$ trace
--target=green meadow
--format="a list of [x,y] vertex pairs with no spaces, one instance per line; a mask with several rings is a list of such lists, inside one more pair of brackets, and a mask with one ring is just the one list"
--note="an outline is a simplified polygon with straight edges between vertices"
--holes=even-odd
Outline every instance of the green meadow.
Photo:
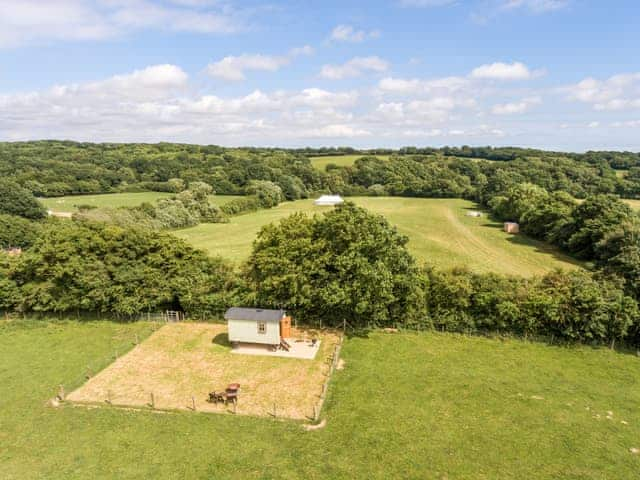
[[[556,268],[575,268],[578,263],[555,248],[545,243],[531,239],[523,235],[511,235],[502,231],[502,224],[491,221],[485,214],[481,218],[470,217],[465,214],[476,207],[473,202],[460,199],[428,199],[389,197],[351,197],[351,201],[372,211],[383,215],[403,233],[409,237],[409,250],[421,261],[448,268],[464,265],[477,272],[495,272],[527,276],[544,273]],[[292,202],[285,202],[274,208],[234,217],[226,224],[204,224],[173,232],[178,236],[213,255],[219,255],[240,262],[247,258],[256,235],[262,226],[281,219],[295,212],[304,212],[309,214],[325,212],[332,207],[316,207],[311,199]]]
[[326,427],[306,432],[299,422],[199,412],[161,413],[120,409],[106,405],[90,408],[65,404],[55,409],[47,404],[62,384],[70,391],[83,383],[87,368],[104,368],[115,352],[132,348],[136,333],[141,340],[153,329],[149,323],[0,321],[0,476],[3,480],[115,478],[122,479],[228,478],[249,479],[386,479],[390,478],[463,479],[633,479],[640,470],[640,457],[629,450],[640,447],[640,363],[634,355],[587,347],[568,347],[438,333],[371,334],[347,339],[341,353],[345,368],[334,373],[321,416],[326,420]]
[[[357,159],[363,157],[363,155],[359,154],[357,155],[346,155],[328,156],[308,157],[311,161],[313,166],[318,169],[324,171],[327,165],[334,164],[342,167],[346,166],[350,166],[354,164]],[[377,157],[388,161],[389,155],[374,155]]]

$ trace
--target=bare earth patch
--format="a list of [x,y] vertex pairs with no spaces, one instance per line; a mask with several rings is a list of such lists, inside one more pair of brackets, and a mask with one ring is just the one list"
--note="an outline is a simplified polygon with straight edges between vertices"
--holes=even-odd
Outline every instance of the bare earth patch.
[[237,383],[241,385],[237,410],[238,414],[265,416],[273,414],[275,403],[277,416],[298,419],[312,417],[325,380],[330,370],[330,358],[338,339],[337,334],[322,332],[320,350],[314,360],[232,354],[227,335],[227,328],[223,325],[198,323],[177,323],[164,326],[139,345],[66,397],[71,402],[105,403],[109,399],[113,405],[135,407],[148,407],[152,392],[156,409],[191,409],[193,395],[197,411],[212,412],[227,412],[233,407],[207,403],[208,392],[223,390],[229,383]]

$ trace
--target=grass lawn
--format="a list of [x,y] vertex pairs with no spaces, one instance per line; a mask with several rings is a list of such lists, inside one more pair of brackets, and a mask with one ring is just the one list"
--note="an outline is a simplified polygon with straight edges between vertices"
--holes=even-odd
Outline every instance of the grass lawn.
[[640,200],[638,199],[623,199],[623,201],[629,205],[632,209],[636,210],[640,210]]
[[[410,238],[409,248],[418,259],[446,268],[465,265],[475,271],[528,275],[543,273],[556,268],[574,268],[577,262],[546,243],[537,241],[522,235],[511,235],[503,232],[500,224],[492,222],[485,216],[478,218],[465,216],[468,210],[474,208],[473,202],[460,199],[425,199],[390,197],[355,197],[349,199],[374,212],[385,215],[401,232]],[[327,207],[315,207],[311,199],[292,202],[285,202],[275,208],[235,217],[227,224],[203,224],[174,232],[178,236],[184,238],[196,247],[204,249],[210,253],[241,261],[248,257],[252,243],[261,226],[276,221],[297,211],[321,213],[327,211]]]
[[[341,166],[350,166],[354,164],[357,159],[361,158],[366,155],[359,154],[357,155],[347,155],[327,156],[309,157],[314,167],[320,170],[324,171],[327,165],[332,163]],[[389,155],[374,155],[377,157],[386,160],[389,158]]]
[[[120,193],[89,195],[77,195],[38,199],[49,209],[55,211],[77,211],[77,205],[92,205],[98,207],[108,207],[112,208],[136,206],[146,202],[152,203],[159,199],[172,196],[175,194],[162,192],[141,192],[137,193]],[[211,202],[221,205],[237,197],[238,196],[230,196],[217,195],[211,197]]]
[[190,409],[195,401],[197,411],[225,412],[232,407],[207,402],[209,391],[223,391],[229,383],[238,383],[242,386],[236,413],[257,416],[270,416],[275,403],[277,416],[303,420],[314,416],[314,409],[330,366],[327,362],[339,337],[310,331],[306,338],[320,337],[320,348],[313,360],[250,355],[232,353],[228,338],[226,325],[205,323],[176,323],[166,325],[143,342],[68,396],[69,400],[79,402],[104,403],[108,397],[113,405],[144,407],[150,402],[150,393],[154,393],[155,406],[159,409]]
[[88,365],[99,364],[117,348],[131,347],[132,337],[150,332],[151,326],[145,323],[121,324],[106,322],[36,322],[0,323],[0,479],[172,478],[259,478],[352,479],[356,478],[513,479],[633,479],[640,470],[640,456],[630,453],[630,448],[640,447],[640,363],[635,356],[586,347],[564,348],[514,340],[503,341],[444,334],[378,334],[346,340],[342,352],[346,368],[335,372],[323,414],[329,420],[323,429],[306,433],[297,422],[238,416],[187,412],[163,413],[65,405],[57,409],[45,405],[60,384],[80,385]]

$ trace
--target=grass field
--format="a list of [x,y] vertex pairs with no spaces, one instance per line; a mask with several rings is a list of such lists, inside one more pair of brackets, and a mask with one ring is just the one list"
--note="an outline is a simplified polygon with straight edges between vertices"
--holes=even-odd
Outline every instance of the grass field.
[[165,325],[146,340],[69,395],[68,399],[75,402],[104,403],[108,397],[113,405],[143,407],[150,403],[150,394],[154,392],[154,402],[157,409],[190,409],[195,401],[197,411],[214,412],[226,412],[231,406],[208,403],[208,392],[223,391],[229,383],[241,384],[241,393],[236,412],[238,415],[271,416],[275,403],[277,416],[303,420],[314,416],[314,409],[329,369],[327,361],[338,339],[336,335],[310,332],[307,338],[320,337],[320,348],[313,360],[260,356],[232,353],[228,339],[226,325],[203,323],[175,323]]
[[[140,192],[138,193],[121,193],[90,195],[78,195],[38,199],[49,209],[55,211],[77,211],[77,205],[91,205],[99,208],[104,207],[108,207],[112,208],[136,206],[146,202],[152,203],[159,199],[172,196],[175,194],[162,192]],[[217,195],[211,197],[211,202],[221,205],[233,199],[239,197],[228,195],[229,196]]]
[[[389,197],[356,197],[350,199],[359,205],[383,215],[410,239],[409,248],[418,259],[446,268],[465,265],[475,271],[530,275],[543,273],[556,268],[573,268],[577,263],[550,245],[530,239],[523,235],[510,235],[503,232],[500,224],[492,222],[485,216],[479,218],[467,217],[465,212],[475,207],[472,202],[459,199],[424,199]],[[174,232],[195,246],[214,254],[241,261],[248,257],[252,243],[261,226],[276,221],[297,211],[313,213],[327,212],[327,207],[314,207],[312,199],[293,202],[286,202],[275,208],[235,217],[227,224],[203,224]]]
[[633,208],[632,209],[636,210],[640,210],[640,200],[638,199],[623,199],[623,201]]
[[151,325],[143,323],[118,324],[105,321],[56,323],[38,322],[0,323],[0,477],[4,480],[113,478],[124,479],[225,478],[386,479],[390,478],[479,479],[634,479],[640,470],[640,456],[631,453],[630,448],[640,448],[640,363],[635,356],[587,347],[564,348],[511,340],[502,341],[445,334],[372,334],[367,338],[348,338],[341,353],[346,369],[335,372],[323,413],[328,425],[322,429],[306,433],[297,422],[252,417],[185,412],[163,414],[106,407],[88,409],[67,404],[55,409],[46,405],[60,384],[77,387],[83,382],[87,366],[101,364],[116,349],[131,348],[133,335],[149,333]]
[[[356,160],[364,156],[364,155],[359,154],[357,155],[347,155],[329,156],[309,157],[314,167],[320,170],[324,171],[327,165],[332,163],[341,166],[349,166],[353,165]],[[390,157],[387,155],[376,155],[376,157],[386,160]]]

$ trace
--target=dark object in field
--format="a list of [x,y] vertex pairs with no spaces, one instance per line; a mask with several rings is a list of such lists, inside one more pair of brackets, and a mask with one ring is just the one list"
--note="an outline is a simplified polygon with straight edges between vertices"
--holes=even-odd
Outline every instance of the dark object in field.
[[311,346],[314,347],[317,345],[318,340],[317,338],[313,338],[311,341]]
[[291,348],[291,345],[283,338],[281,338],[279,346],[279,348],[288,352]]
[[226,405],[230,402],[237,405],[238,392],[240,388],[240,383],[233,383],[228,385],[227,389],[223,392],[224,391],[213,391],[209,393],[208,402],[211,403],[215,403],[224,402]]
[[214,391],[209,393],[208,403],[216,403],[221,402],[225,400],[225,392],[218,392]]

